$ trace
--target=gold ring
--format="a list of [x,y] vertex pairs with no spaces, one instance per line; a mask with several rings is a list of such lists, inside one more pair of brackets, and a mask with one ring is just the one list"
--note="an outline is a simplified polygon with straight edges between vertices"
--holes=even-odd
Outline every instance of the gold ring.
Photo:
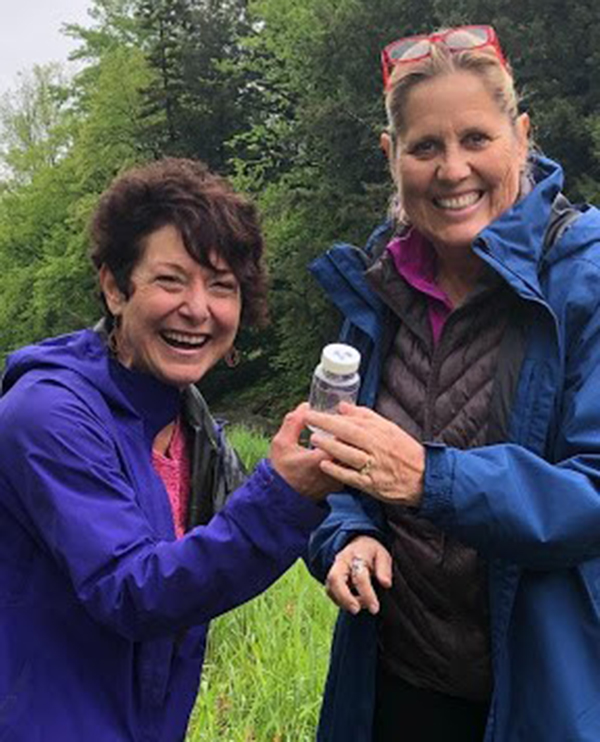
[[370,473],[373,467],[373,459],[370,457],[368,457],[366,462],[365,463],[358,471],[358,473],[362,476],[368,476]]

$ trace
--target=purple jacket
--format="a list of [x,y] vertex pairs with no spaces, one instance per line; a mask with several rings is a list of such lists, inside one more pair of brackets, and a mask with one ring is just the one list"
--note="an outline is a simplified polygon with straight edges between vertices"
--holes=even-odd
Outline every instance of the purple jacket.
[[125,742],[174,742],[182,739],[197,693],[209,620],[263,591],[303,553],[309,532],[321,521],[324,511],[292,490],[265,460],[208,525],[196,528],[176,542],[167,493],[151,465],[151,445],[156,433],[178,413],[179,392],[149,376],[127,370],[107,356],[103,342],[94,331],[85,330],[20,350],[8,359],[0,404],[0,732],[2,742]]

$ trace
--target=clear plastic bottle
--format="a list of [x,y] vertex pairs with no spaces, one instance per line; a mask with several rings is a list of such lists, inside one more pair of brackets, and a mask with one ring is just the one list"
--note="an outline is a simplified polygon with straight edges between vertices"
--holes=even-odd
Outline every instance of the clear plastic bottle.
[[338,343],[328,344],[323,348],[320,362],[314,371],[309,398],[309,406],[316,410],[331,413],[335,413],[340,402],[344,401],[355,403],[358,395],[360,380],[358,370],[361,358],[359,351],[349,345]]

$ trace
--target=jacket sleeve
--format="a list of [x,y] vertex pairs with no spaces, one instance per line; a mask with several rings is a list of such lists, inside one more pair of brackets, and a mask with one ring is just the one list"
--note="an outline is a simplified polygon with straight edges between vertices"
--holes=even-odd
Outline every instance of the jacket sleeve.
[[305,552],[310,531],[324,518],[325,510],[298,494],[264,460],[208,525],[196,528],[177,541],[159,541],[123,472],[112,437],[99,418],[68,390],[57,386],[49,394],[45,384],[36,384],[27,391],[28,405],[12,405],[7,397],[0,434],[0,492],[3,502],[72,583],[75,594],[94,618],[130,640],[146,639],[209,620],[263,591]]
[[[600,312],[596,298],[594,310],[571,338],[568,346],[564,385],[551,457],[547,460],[518,445],[501,444],[464,451],[437,445],[427,445],[424,497],[420,513],[488,557],[497,557],[535,569],[555,569],[569,566],[600,556]],[[587,287],[590,294],[597,293],[597,280]]]

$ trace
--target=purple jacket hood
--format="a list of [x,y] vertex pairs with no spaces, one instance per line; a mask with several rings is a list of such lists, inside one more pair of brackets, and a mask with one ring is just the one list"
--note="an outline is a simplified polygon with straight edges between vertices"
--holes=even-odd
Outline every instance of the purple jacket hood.
[[24,375],[33,374],[36,378],[49,377],[78,379],[95,388],[103,397],[109,407],[115,414],[143,418],[149,435],[154,435],[176,416],[179,402],[179,391],[150,375],[127,369],[109,356],[102,333],[92,329],[82,331],[47,339],[35,344],[17,350],[8,357],[2,383],[2,394],[7,393]]

